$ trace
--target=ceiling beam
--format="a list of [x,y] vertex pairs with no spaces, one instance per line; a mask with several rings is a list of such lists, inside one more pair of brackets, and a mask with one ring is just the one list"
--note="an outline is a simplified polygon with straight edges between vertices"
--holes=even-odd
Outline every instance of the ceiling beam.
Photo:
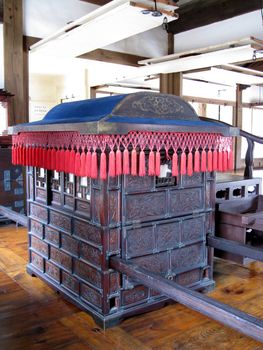
[[86,53],[82,55],[78,56],[78,58],[101,61],[102,62],[112,63],[125,65],[138,67],[139,66],[138,61],[143,57],[130,54],[118,52],[102,49],[96,49],[96,50]]
[[177,11],[179,15],[179,19],[175,21],[168,23],[168,32],[176,34],[199,27],[224,20],[260,9],[261,7],[261,1],[259,0],[242,1],[232,0],[192,0],[191,2],[181,5]]

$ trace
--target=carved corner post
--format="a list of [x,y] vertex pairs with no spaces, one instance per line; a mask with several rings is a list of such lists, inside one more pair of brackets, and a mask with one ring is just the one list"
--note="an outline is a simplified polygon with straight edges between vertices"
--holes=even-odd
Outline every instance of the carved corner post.
[[[177,72],[179,73],[160,74],[160,92],[162,93],[166,93],[176,95],[182,97],[182,81],[183,77],[182,72]],[[168,33],[168,54],[173,54],[174,52],[174,36],[172,33]]]

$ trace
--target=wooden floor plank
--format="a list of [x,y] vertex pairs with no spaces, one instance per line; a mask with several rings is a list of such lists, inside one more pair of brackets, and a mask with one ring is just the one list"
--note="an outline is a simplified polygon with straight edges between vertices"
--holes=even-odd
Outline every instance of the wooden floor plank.
[[[107,350],[213,350],[263,350],[263,345],[228,328],[178,304],[169,305],[162,309],[134,317],[123,321],[120,325],[104,331],[98,327],[91,317],[63,299],[48,286],[38,278],[33,278],[26,273],[27,253],[27,233],[25,228],[5,225],[0,228],[0,350]],[[216,259],[215,264],[215,271],[216,289],[210,293],[211,297],[241,309],[263,319],[263,263],[253,262],[246,267]]]

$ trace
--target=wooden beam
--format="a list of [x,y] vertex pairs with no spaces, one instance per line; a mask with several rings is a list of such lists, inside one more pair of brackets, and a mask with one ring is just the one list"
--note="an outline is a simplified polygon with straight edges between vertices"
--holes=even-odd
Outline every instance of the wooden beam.
[[28,116],[27,105],[25,102],[27,98],[25,83],[24,69],[23,36],[23,0],[5,0],[4,3],[4,67],[5,89],[15,95],[12,99],[10,105],[10,109],[8,125],[14,125],[20,123],[28,122]]
[[28,36],[24,36],[23,38],[23,42],[24,50],[27,50],[28,51],[31,45],[35,44],[36,43],[42,39],[40,38]]
[[28,219],[27,216],[24,215],[14,211],[6,207],[0,205],[0,214],[17,223],[23,226],[27,227],[28,223]]
[[139,56],[125,53],[118,52],[102,49],[97,49],[95,50],[81,55],[77,57],[80,58],[99,61],[103,62],[119,64],[138,67],[139,66],[138,62],[143,57]]
[[260,0],[255,0],[245,1],[229,0],[193,0],[181,6],[177,11],[179,15],[179,19],[175,21],[168,23],[168,31],[175,34],[217,22],[237,16],[260,9],[262,5]]
[[160,292],[166,296],[178,302],[219,322],[261,342],[263,341],[263,320],[252,316],[221,302],[208,297],[202,294],[189,289],[142,268],[129,260],[124,260],[117,257],[110,257],[110,264],[112,268],[136,280],[146,286]]
[[263,261],[263,249],[256,248],[239,242],[226,239],[220,237],[208,236],[207,238],[207,242],[208,246],[221,250],[232,253],[236,254],[253,259],[254,260]]
[[3,0],[0,0],[0,23],[3,23]]

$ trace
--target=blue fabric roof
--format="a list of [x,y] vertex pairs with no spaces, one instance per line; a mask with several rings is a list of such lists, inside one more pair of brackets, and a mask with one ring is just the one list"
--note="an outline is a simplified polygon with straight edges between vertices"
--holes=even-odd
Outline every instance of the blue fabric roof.
[[53,124],[68,123],[72,123],[87,122],[98,121],[111,113],[114,108],[126,95],[122,94],[123,95],[118,95],[93,99],[84,100],[65,103],[62,103],[52,108],[45,116],[42,120],[30,123],[30,125]]
[[[54,130],[57,130],[55,125],[60,124],[67,124],[67,128],[71,128],[70,124],[77,123],[81,123],[100,122],[100,125],[107,124],[112,126],[112,132],[119,133],[118,124],[127,124],[122,131],[124,133],[132,130],[136,130],[135,124],[141,125],[145,123],[150,130],[150,125],[155,125],[155,130],[158,125],[163,128],[164,125],[172,127],[182,127],[187,131],[191,132],[191,127],[197,127],[202,132],[206,132],[206,129],[213,130],[214,127],[216,132],[221,128],[229,129],[216,121],[206,121],[200,120],[191,105],[186,102],[179,97],[173,95],[159,94],[151,92],[140,92],[138,93],[117,95],[59,104],[50,110],[42,120],[24,124],[20,124],[22,128],[24,127],[49,125],[49,130],[54,123]],[[19,124],[17,129],[19,133]]]

